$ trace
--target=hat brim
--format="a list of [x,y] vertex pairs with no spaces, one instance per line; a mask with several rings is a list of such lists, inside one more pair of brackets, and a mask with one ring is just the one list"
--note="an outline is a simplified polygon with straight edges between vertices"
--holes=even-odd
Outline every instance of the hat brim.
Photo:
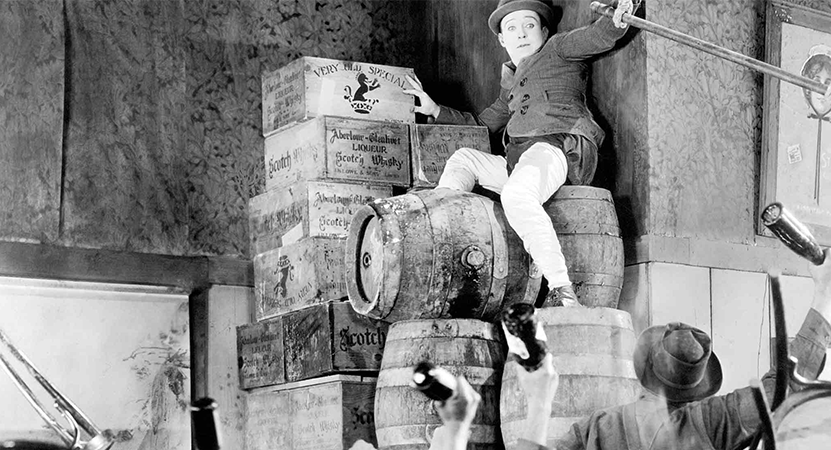
[[691,402],[701,400],[715,394],[721,387],[723,380],[722,368],[719,360],[714,352],[710,355],[702,381],[693,388],[687,389],[679,389],[668,386],[661,381],[653,371],[650,354],[652,347],[662,340],[665,330],[665,326],[653,326],[642,332],[639,338],[633,358],[636,374],[643,387],[654,394],[661,396],[672,402]]
[[488,25],[492,32],[498,35],[500,31],[500,24],[502,19],[507,15],[515,11],[522,10],[530,10],[536,12],[550,29],[554,18],[554,11],[546,4],[539,0],[517,0],[506,4],[494,10],[489,17],[488,21]]

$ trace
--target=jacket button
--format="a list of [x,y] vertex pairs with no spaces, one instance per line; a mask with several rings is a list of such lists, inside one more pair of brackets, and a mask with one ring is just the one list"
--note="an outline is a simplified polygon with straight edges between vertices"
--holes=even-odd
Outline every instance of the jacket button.
[[526,114],[527,108],[528,110],[528,105],[523,105],[520,110],[520,114],[522,115]]
[[514,96],[513,94],[510,94],[508,98],[508,100],[509,102],[513,100]]
[[521,83],[519,83],[521,87],[524,87],[527,81],[527,78],[523,78],[520,82]]
[[528,94],[524,94],[522,98],[522,101],[526,101],[530,99],[530,95]]

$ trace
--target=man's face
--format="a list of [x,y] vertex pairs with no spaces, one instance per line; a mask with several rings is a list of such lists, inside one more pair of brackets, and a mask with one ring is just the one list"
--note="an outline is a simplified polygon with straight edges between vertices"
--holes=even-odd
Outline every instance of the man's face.
[[536,12],[527,10],[520,10],[509,13],[505,16],[500,23],[501,32],[498,34],[499,42],[506,50],[513,63],[517,66],[520,61],[526,57],[535,53],[541,48],[547,39],[548,31],[546,27],[541,26],[539,15]]

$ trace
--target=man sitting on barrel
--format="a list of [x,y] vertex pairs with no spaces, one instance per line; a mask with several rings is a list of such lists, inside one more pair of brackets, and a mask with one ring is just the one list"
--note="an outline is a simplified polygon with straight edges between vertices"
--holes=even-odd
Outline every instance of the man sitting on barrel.
[[466,148],[458,149],[448,160],[437,187],[470,192],[476,184],[500,194],[506,218],[547,280],[550,290],[544,306],[578,306],[579,302],[571,284],[561,247],[550,218],[542,206],[564,183],[587,185],[593,180],[597,162],[597,150],[605,134],[594,120],[586,104],[587,59],[611,49],[628,28],[620,20],[623,13],[633,11],[632,0],[619,0],[614,20],[602,17],[590,25],[567,32],[549,35],[554,26],[554,11],[542,0],[500,0],[496,9],[488,18],[488,24],[511,59],[503,65],[500,94],[493,104],[477,115],[460,112],[438,104],[425,93],[420,81],[407,77],[413,89],[403,91],[419,97],[420,104],[414,111],[429,116],[437,123],[486,125],[491,133],[504,132],[505,158]]
[[[559,450],[652,449],[704,449],[727,450],[741,447],[763,423],[751,387],[742,388],[722,396],[712,396],[721,388],[722,376],[719,360],[711,350],[711,338],[703,331],[681,322],[647,328],[639,337],[633,358],[636,374],[645,392],[633,403],[600,410],[573,424],[568,432],[555,440],[554,448]],[[798,373],[809,379],[816,379],[822,369],[827,349],[831,343],[831,253],[825,249],[825,263],[819,266],[809,265],[815,288],[813,302],[788,352],[798,360]],[[524,439],[520,440],[519,449],[545,449],[553,399],[558,386],[558,376],[549,353],[540,369],[530,372],[517,366],[518,381],[526,396],[528,407]],[[456,393],[448,401],[434,404],[445,424],[436,431],[431,450],[465,449],[469,427],[481,398],[463,378],[459,377]],[[772,398],[776,383],[776,371],[771,369],[761,380],[768,399]],[[800,388],[792,383],[791,389]]]

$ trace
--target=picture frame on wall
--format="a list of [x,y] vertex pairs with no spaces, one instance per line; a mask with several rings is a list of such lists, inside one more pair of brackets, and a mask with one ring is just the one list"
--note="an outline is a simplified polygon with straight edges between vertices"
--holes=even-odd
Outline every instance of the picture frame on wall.
[[[763,106],[763,129],[759,207],[760,212],[770,203],[779,202],[810,229],[821,245],[831,246],[831,102],[823,101],[822,95],[772,77],[765,77]],[[824,0],[768,0],[766,14],[766,61],[791,73],[825,83],[831,83],[831,4]],[[773,236],[759,220],[758,234]]]

